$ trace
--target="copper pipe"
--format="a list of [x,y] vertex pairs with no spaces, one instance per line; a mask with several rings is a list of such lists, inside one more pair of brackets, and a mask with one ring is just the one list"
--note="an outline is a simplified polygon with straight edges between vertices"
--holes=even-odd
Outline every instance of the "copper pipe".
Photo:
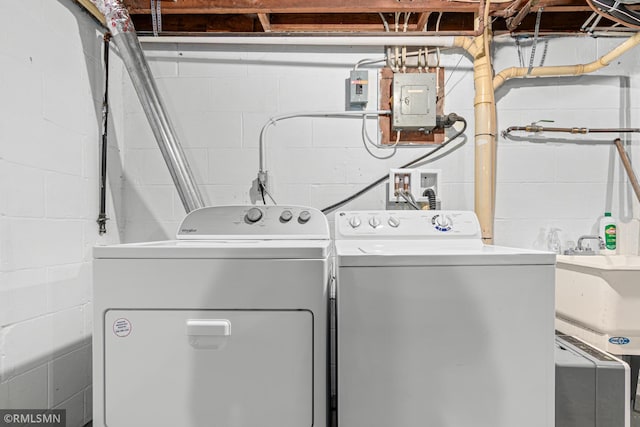
[[634,172],[628,155],[619,137],[614,140],[614,142],[622,162],[634,191],[639,202],[640,202],[640,185]]
[[589,128],[581,127],[583,128],[575,127],[568,128],[550,127],[545,127],[533,124],[525,126],[513,126],[509,127],[504,131],[502,132],[503,138],[515,131],[519,131],[535,133],[546,132],[553,132],[577,134],[600,133],[640,133],[640,128]]

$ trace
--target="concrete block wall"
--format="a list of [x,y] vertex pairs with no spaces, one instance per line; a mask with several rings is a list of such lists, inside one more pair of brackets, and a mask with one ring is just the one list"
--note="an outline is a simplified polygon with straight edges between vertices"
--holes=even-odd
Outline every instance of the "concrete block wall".
[[[91,420],[91,414],[92,246],[97,243],[117,243],[121,239],[115,209],[120,204],[119,151],[117,144],[117,127],[111,130],[113,137],[109,149],[112,177],[109,187],[109,233],[103,237],[98,236],[96,220],[98,213],[99,144],[101,131],[101,108],[103,91],[102,38],[97,25],[70,0],[22,0],[0,2],[0,16],[4,17],[0,31],[0,187],[0,408],[42,409],[47,408],[63,408],[67,410],[67,426],[78,427]],[[114,104],[122,104],[114,94]]]
[[[345,103],[344,79],[359,59],[383,57],[382,49],[355,47],[230,47],[145,43],[145,50],[197,179],[210,204],[252,203],[250,189],[258,168],[258,137],[261,127],[273,116],[296,112],[332,110],[343,111]],[[633,217],[633,203],[615,151],[609,143],[613,135],[577,137],[558,134],[545,137],[573,140],[569,144],[558,141],[542,143],[524,134],[517,140],[499,139],[495,239],[497,244],[545,249],[550,229],[559,228],[564,245],[594,231],[599,217],[607,209],[627,221]],[[406,148],[390,159],[378,160],[367,154],[363,146],[358,119],[299,118],[280,122],[269,130],[267,163],[273,196],[278,202],[324,207],[343,198],[427,150]],[[591,76],[514,80],[506,83],[497,93],[499,130],[544,119],[554,120],[553,126],[612,127],[637,124],[638,65],[637,54],[629,52],[604,71]],[[125,104],[125,240],[138,241],[172,238],[184,213],[130,83],[123,81]],[[446,68],[445,110],[463,115],[470,123],[464,139],[453,143],[448,155],[426,162],[424,167],[442,169],[442,207],[449,209],[474,209],[473,78],[471,61],[457,50],[444,50],[440,63]],[[591,62],[624,39],[558,38],[539,44],[534,64],[538,65],[545,50],[545,66]],[[519,51],[512,39],[497,40],[495,51],[495,70],[530,62],[531,41],[523,41]],[[381,186],[348,205],[344,209],[384,209],[385,188]],[[370,99],[377,99],[377,67],[369,67]],[[370,119],[369,130],[375,136],[375,122]],[[380,156],[390,151],[377,151]]]

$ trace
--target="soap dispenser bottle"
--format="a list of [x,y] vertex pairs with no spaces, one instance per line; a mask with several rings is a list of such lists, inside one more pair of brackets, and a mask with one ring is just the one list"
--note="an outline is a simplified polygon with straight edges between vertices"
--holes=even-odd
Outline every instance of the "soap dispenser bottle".
[[600,251],[600,253],[605,254],[615,254],[617,247],[617,226],[615,218],[613,218],[610,212],[605,212],[604,217],[602,217],[600,221],[599,234],[603,240],[605,244],[605,248]]

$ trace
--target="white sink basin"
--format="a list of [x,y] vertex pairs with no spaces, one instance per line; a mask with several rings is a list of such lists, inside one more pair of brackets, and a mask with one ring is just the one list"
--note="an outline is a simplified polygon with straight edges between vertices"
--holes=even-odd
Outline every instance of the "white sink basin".
[[620,255],[595,255],[593,256],[558,256],[556,272],[556,328],[564,333],[575,335],[600,348],[617,355],[640,355],[640,257]]

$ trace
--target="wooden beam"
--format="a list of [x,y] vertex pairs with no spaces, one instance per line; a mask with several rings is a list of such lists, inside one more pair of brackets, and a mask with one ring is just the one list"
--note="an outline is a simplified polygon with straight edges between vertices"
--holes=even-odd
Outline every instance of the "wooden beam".
[[260,13],[258,13],[258,18],[261,24],[264,31],[265,32],[270,32],[272,31],[271,26],[270,19],[268,14]]
[[[477,2],[458,2],[446,0],[416,0],[410,1],[386,0],[352,0],[348,2],[341,0],[218,0],[214,2],[210,0],[178,0],[180,1],[163,3],[163,14],[221,14],[296,13],[367,13],[390,12],[411,12],[420,13],[432,11],[467,12],[477,12]],[[124,3],[132,14],[145,14],[150,13],[150,4],[148,0],[124,0]],[[492,10],[497,10],[505,8],[507,4],[503,3],[491,4]],[[578,2],[580,0],[566,0]]]
[[423,31],[428,21],[429,17],[431,14],[431,12],[422,12],[418,17],[418,19],[415,30],[418,31]]
[[104,25],[106,26],[106,20],[104,16],[93,3],[89,0],[75,0],[78,4],[86,10],[92,15],[100,22]]

